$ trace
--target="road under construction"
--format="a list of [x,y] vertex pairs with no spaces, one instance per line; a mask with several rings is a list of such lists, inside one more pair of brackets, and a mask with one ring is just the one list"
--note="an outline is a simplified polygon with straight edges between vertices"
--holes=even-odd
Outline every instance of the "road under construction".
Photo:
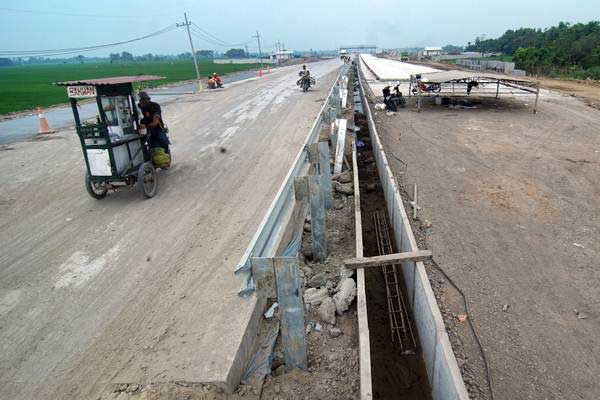
[[[395,80],[410,92],[416,74],[436,73],[422,66],[361,55],[346,63],[334,58],[308,64],[317,85],[304,94],[296,85],[298,67],[281,67],[261,76],[227,85],[227,89],[182,96],[164,107],[172,141],[173,168],[159,173],[160,191],[153,199],[141,200],[137,191],[116,191],[100,202],[89,198],[82,189],[84,165],[73,129],[64,129],[35,140],[2,147],[0,217],[2,251],[0,255],[0,397],[15,399],[157,399],[161,398],[216,399],[375,399],[493,399],[498,390],[509,399],[516,390],[502,378],[510,376],[505,356],[496,343],[532,333],[524,326],[510,327],[511,338],[500,338],[477,323],[477,316],[498,327],[489,311],[491,300],[479,294],[474,317],[467,297],[449,293],[454,282],[444,268],[458,258],[469,266],[470,259],[449,246],[459,247],[440,213],[445,207],[431,199],[440,197],[423,179],[436,180],[448,166],[439,164],[433,173],[423,164],[414,176],[406,166],[415,164],[429,149],[417,145],[435,140],[450,155],[457,144],[444,144],[427,119],[444,120],[433,97],[413,99],[397,114],[375,110],[381,88]],[[533,115],[508,92],[504,103],[485,103],[476,107],[507,109],[503,117],[532,121],[551,107],[552,93],[543,92],[540,113]],[[522,207],[497,193],[504,180],[486,193],[492,204],[511,211]],[[593,333],[595,320],[576,295],[579,312],[592,326],[567,326],[575,333]],[[597,390],[589,372],[578,378],[585,387],[563,398],[583,398]],[[536,197],[546,208],[538,215],[560,222],[546,195]],[[503,298],[497,306],[502,318],[520,305]],[[468,167],[453,159],[448,173],[466,174]],[[521,381],[513,386],[535,399],[536,389]],[[431,220],[445,233],[431,246]],[[529,355],[540,365],[550,368],[537,349]],[[564,344],[592,365],[594,358]],[[559,392],[544,381],[547,399]],[[408,136],[409,155],[399,143]],[[526,288],[513,281],[517,291],[525,296]],[[482,291],[468,282],[468,294]],[[467,237],[469,229],[451,218]],[[463,284],[467,273],[456,266]],[[477,283],[490,272],[480,269]]]

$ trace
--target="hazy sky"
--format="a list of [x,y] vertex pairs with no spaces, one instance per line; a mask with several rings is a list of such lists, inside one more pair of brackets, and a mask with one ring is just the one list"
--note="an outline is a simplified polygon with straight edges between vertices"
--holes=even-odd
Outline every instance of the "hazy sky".
[[[561,21],[584,22],[600,19],[600,0],[511,0],[491,1],[459,0],[414,0],[410,1],[390,0],[273,0],[230,1],[178,0],[94,0],[65,1],[51,0],[0,0],[0,50],[19,50],[69,48],[116,42],[143,35],[183,20],[183,11],[187,12],[190,19],[209,32],[229,43],[247,42],[257,29],[261,32],[263,49],[271,50],[278,39],[294,50],[333,49],[342,44],[372,43],[382,47],[403,47],[454,44],[464,44],[485,33],[488,37],[496,37],[509,28],[530,27],[548,27]],[[116,48],[82,54],[89,55],[105,55],[112,51],[129,51],[135,54],[152,53],[173,54],[190,50],[185,31],[180,28],[161,36]],[[228,48],[204,43],[195,37],[196,49],[211,49],[224,50]],[[15,12],[7,9],[29,10],[33,12]],[[248,46],[256,47],[255,42]]]

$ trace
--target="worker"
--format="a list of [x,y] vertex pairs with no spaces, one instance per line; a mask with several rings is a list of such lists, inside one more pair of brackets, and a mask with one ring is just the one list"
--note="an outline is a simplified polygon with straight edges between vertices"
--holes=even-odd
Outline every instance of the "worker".
[[219,75],[215,72],[216,73],[213,73],[212,79],[214,80],[216,85],[218,88],[222,88],[223,87],[223,83]]
[[162,148],[166,154],[170,154],[170,141],[167,135],[167,129],[162,118],[161,106],[157,102],[152,102],[150,97],[146,92],[142,91],[138,93],[139,102],[138,106],[142,112],[142,119],[140,120],[141,128],[145,128],[149,134],[148,143],[151,148]]
[[216,89],[217,85],[215,81],[212,76],[209,76],[207,82],[207,87],[210,89]]
[[299,76],[303,78],[306,77],[310,77],[310,72],[306,67],[306,65],[303,65],[302,69],[299,73]]

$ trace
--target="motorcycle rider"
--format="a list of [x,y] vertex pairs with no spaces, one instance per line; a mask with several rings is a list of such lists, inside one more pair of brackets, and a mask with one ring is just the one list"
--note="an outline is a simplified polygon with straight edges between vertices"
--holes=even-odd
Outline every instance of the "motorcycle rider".
[[219,75],[215,72],[214,72],[212,76],[212,80],[213,79],[215,83],[218,88],[222,88],[223,87],[223,83]]
[[296,82],[298,83],[296,84],[301,86],[303,81],[308,81],[308,85],[310,88],[311,83],[311,79],[310,72],[306,67],[306,65],[303,65],[302,69],[299,73],[300,79]]

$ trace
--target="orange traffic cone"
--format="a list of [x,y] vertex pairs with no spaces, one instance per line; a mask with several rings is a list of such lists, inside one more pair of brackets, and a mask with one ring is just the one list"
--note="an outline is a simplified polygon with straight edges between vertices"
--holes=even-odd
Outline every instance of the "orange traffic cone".
[[263,73],[262,72],[262,68],[259,68],[258,76],[261,77],[262,77]]
[[54,132],[50,129],[43,110],[42,108],[38,107],[37,110],[38,115],[39,119],[39,126],[38,133],[40,134],[45,134]]

